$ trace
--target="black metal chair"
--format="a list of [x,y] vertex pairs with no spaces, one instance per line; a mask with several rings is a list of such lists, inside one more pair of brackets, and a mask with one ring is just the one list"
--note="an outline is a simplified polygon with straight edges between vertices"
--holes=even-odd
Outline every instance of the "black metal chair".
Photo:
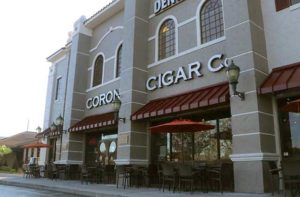
[[300,160],[288,159],[286,160],[282,160],[281,163],[283,177],[284,187],[284,194],[286,197],[287,191],[288,190],[289,190],[292,197],[294,197],[298,195],[296,194],[300,195]]
[[85,181],[86,184],[91,181],[91,175],[89,171],[87,169],[86,165],[82,165],[81,167],[81,171],[80,176],[81,183],[82,185]]
[[117,176],[116,180],[117,184],[116,182],[117,188],[118,188],[120,180],[122,180],[122,185],[125,190],[126,186],[129,186],[129,183],[130,175],[127,170],[125,165],[121,165],[117,167],[116,174],[116,178]]
[[162,166],[162,162],[159,162],[157,165],[157,169],[158,181],[159,189],[163,188],[162,187],[163,173]]
[[55,165],[56,164],[50,163],[48,166],[48,170],[47,168],[48,174],[48,179],[49,177],[52,181],[53,179],[57,180],[59,174],[57,169]]
[[23,164],[23,173],[24,173],[23,177],[27,178],[31,178],[33,175],[33,173],[31,169],[28,164]]
[[212,189],[214,189],[218,188],[221,193],[223,194],[223,164],[221,163],[217,163],[219,164],[216,164],[209,166],[207,171],[208,181],[211,188]]
[[179,186],[179,190],[181,190],[183,184],[188,183],[190,186],[190,190],[192,194],[194,190],[195,175],[195,171],[194,173],[193,168],[191,165],[185,164],[179,164],[178,167],[178,172]]
[[173,186],[173,192],[175,191],[176,181],[176,176],[177,178],[176,172],[174,168],[175,167],[170,164],[166,163],[161,163],[162,169],[162,183],[163,193],[164,191],[164,190],[166,182],[170,183],[169,184],[169,190],[170,192],[171,183]]
[[280,177],[280,171],[281,173],[282,169],[277,167],[277,165],[276,161],[270,161],[268,162],[269,166],[269,171],[271,182],[271,187],[272,197],[274,194],[275,186],[277,189],[278,193],[281,193],[278,191],[280,191],[279,187],[280,183],[280,179],[282,179],[281,175]]

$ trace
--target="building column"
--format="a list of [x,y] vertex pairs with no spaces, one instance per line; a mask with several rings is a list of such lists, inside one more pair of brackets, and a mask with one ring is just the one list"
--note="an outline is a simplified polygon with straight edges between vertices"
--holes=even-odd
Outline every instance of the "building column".
[[123,63],[122,68],[120,86],[120,92],[122,104],[121,108],[119,112],[119,117],[124,117],[126,118],[125,122],[119,121],[118,132],[118,150],[116,163],[117,165],[128,164],[147,165],[149,162],[149,156],[148,151],[149,147],[148,140],[149,136],[145,122],[130,121],[130,115],[147,103],[147,93],[145,89],[145,80],[147,77],[147,69],[145,66],[147,63],[147,48],[148,32],[149,0],[132,0],[130,1],[124,1],[125,5],[124,12],[124,29],[123,46],[124,48],[122,56]]
[[243,101],[238,97],[231,97],[230,101],[232,118],[233,148],[233,153],[230,157],[234,163],[234,179],[236,192],[263,193],[269,191],[269,185],[268,162],[271,160],[278,160],[278,155],[276,152],[276,142],[274,130],[274,119],[271,98],[267,96],[262,96],[257,94],[257,89],[268,74],[268,66],[261,6],[259,0],[246,0],[244,1],[230,0],[223,1],[225,26],[226,45],[226,51],[229,58],[233,59],[235,64],[241,68],[239,83],[237,87],[238,91],[245,91],[245,100]]
[[[72,41],[69,52],[69,62],[67,68],[67,82],[65,99],[64,112],[64,130],[66,130],[84,117],[86,94],[88,65],[90,64],[90,51],[89,53],[92,31],[84,26],[84,21],[87,20],[83,16],[74,23],[74,30],[72,33]],[[84,142],[84,138],[82,134],[76,134],[67,132],[63,134],[62,143],[62,148],[61,163],[68,164],[78,164],[82,163],[84,154],[83,149]]]

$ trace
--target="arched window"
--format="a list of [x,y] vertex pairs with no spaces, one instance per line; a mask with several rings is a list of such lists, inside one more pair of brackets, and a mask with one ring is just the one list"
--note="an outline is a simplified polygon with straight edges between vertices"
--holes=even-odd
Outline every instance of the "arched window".
[[213,40],[222,37],[224,34],[223,14],[222,11],[222,4],[221,0],[207,0],[200,12],[200,17],[201,37],[201,42],[202,44]]
[[166,19],[168,20],[164,21],[159,30],[159,55],[158,59],[160,60],[171,56],[175,54],[176,45],[175,40],[175,25],[174,20],[170,19]]
[[118,48],[116,60],[116,78],[119,77],[120,77],[121,70],[122,64],[122,51],[123,45],[121,44],[119,48]]
[[101,84],[102,83],[103,67],[103,56],[101,55],[99,55],[96,60],[94,65],[93,74],[93,87],[94,87]]

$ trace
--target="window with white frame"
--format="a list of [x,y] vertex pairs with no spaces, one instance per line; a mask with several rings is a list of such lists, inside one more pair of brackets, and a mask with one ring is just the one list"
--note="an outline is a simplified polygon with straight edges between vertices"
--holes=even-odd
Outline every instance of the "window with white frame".
[[122,64],[122,55],[123,45],[121,44],[118,49],[116,59],[117,57],[116,62],[116,78],[119,77],[120,77],[121,70]]
[[176,45],[175,23],[173,19],[167,19],[167,20],[163,22],[159,30],[159,54],[158,59],[161,60],[171,56],[175,55]]
[[200,18],[201,38],[201,43],[203,44],[221,37],[224,36],[224,28],[223,19],[222,4],[221,0],[208,0],[203,6],[200,12]]
[[102,84],[103,67],[103,65],[104,59],[102,55],[99,55],[96,60],[93,68],[93,87],[97,86],[101,84]]
[[61,85],[62,87],[61,80],[63,78],[59,77],[58,77],[56,81],[56,87],[55,96],[55,100],[58,100],[59,97],[61,92]]

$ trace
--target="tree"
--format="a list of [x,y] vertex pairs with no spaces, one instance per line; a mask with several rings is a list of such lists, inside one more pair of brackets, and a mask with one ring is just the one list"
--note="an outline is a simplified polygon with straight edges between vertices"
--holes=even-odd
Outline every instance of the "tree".
[[1,157],[5,155],[10,154],[12,151],[10,148],[5,145],[1,145],[0,148],[0,155]]

